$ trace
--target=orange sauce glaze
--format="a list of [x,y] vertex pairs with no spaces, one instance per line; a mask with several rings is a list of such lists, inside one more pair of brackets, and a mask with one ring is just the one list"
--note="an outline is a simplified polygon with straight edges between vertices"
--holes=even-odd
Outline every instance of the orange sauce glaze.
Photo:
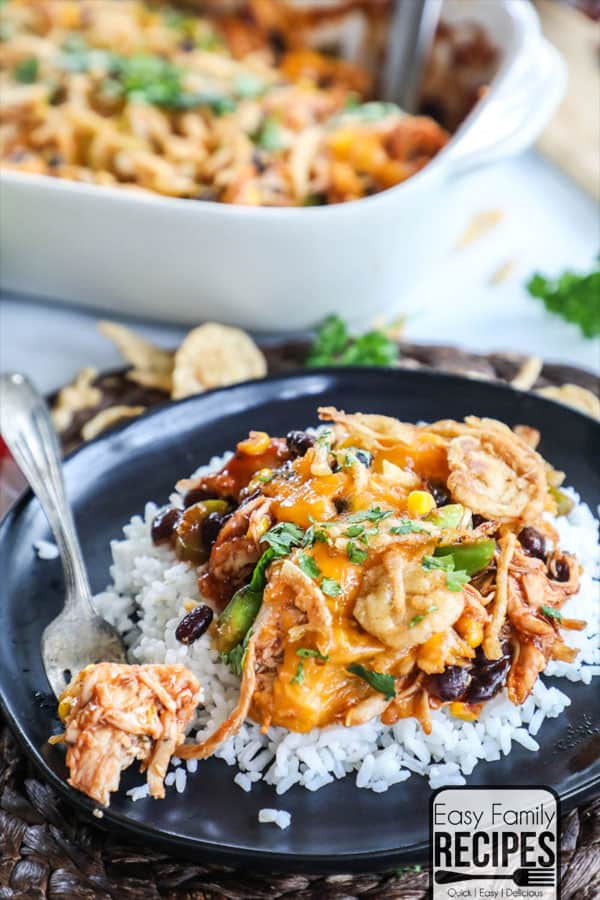
[[[326,662],[312,657],[304,658],[297,655],[298,648],[317,650],[316,636],[308,632],[298,641],[284,642],[282,661],[271,687],[254,693],[251,715],[257,721],[303,732],[341,720],[349,708],[373,692],[365,681],[347,671],[348,664],[359,662],[379,672],[390,651],[379,640],[366,632],[353,617],[354,604],[368,561],[361,565],[350,562],[345,551],[340,552],[326,543],[316,542],[312,547],[296,551],[313,557],[323,577],[333,579],[342,587],[339,596],[325,598],[333,620],[333,642]],[[384,509],[392,509],[396,515],[405,515],[408,489],[384,478],[381,472],[384,460],[421,475],[420,487],[425,487],[428,479],[445,481],[448,473],[445,448],[436,436],[421,432],[413,445],[375,453],[368,475],[357,493],[352,469],[346,468],[328,475],[315,476],[310,473],[313,452],[295,461],[285,475],[276,477],[261,488],[264,495],[274,498],[273,513],[277,520],[291,522],[305,528],[314,523],[338,520],[354,512],[378,506]],[[347,511],[339,515],[334,504],[334,499],[346,501]],[[283,620],[284,632],[297,623],[297,619]],[[270,599],[285,609],[285,597]],[[372,527],[373,523],[364,522],[366,528]],[[365,549],[359,540],[356,546]]]

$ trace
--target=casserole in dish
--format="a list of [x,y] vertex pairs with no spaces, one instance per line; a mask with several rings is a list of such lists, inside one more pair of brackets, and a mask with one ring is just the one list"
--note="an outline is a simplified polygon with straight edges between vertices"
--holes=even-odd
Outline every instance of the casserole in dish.
[[1,246],[4,288],[158,318],[196,321],[208,315],[253,328],[268,330],[306,327],[333,310],[351,318],[385,309],[412,285],[421,268],[434,260],[443,220],[443,186],[448,178],[467,168],[518,151],[533,141],[549,117],[562,91],[563,73],[559,58],[541,37],[534,11],[523,3],[473,4],[452,0],[445,6],[445,19],[451,23],[469,18],[478,21],[499,47],[502,63],[489,91],[449,143],[425,168],[401,184],[355,202],[316,208],[269,209],[187,202],[180,199],[56,179],[17,171],[2,172]]

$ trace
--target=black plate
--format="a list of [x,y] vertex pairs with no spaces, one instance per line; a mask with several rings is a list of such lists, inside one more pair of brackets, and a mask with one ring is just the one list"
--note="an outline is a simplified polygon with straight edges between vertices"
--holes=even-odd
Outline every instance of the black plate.
[[[142,512],[146,499],[165,501],[175,480],[215,454],[221,454],[252,428],[279,434],[316,422],[316,406],[332,404],[350,411],[380,412],[410,421],[459,418],[471,413],[496,417],[511,424],[524,423],[542,430],[542,454],[561,470],[594,509],[600,500],[600,427],[590,419],[550,401],[503,386],[432,373],[354,369],[293,375],[232,387],[161,408],[119,430],[107,433],[69,458],[65,466],[67,484],[94,592],[108,583],[109,543],[132,514]],[[352,776],[312,793],[296,787],[280,798],[266,785],[256,785],[249,795],[233,784],[234,770],[218,759],[202,763],[183,797],[170,790],[165,801],[142,800],[132,804],[121,791],[101,822],[167,848],[202,854],[210,860],[274,869],[334,870],[373,869],[418,859],[427,849],[430,789],[418,775],[380,795],[356,789]],[[17,735],[46,778],[88,816],[94,805],[65,784],[64,751],[47,746],[46,737],[58,728],[51,706],[39,699],[49,691],[39,655],[40,632],[61,608],[62,575],[59,561],[39,561],[32,548],[33,541],[52,537],[37,502],[28,495],[0,525],[0,547],[6,560],[0,605],[0,682],[2,705]],[[562,717],[546,721],[539,736],[541,749],[537,756],[518,748],[500,762],[479,764],[468,782],[476,785],[545,783],[557,790],[568,808],[598,790],[600,715],[593,688],[561,680],[560,687],[573,701]],[[292,826],[286,831],[257,823],[257,810],[266,806],[292,811]],[[124,777],[124,788],[140,783],[139,773]]]

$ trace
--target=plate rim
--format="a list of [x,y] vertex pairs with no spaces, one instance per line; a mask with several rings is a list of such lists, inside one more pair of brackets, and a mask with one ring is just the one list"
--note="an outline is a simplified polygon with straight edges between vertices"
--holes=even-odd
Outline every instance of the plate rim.
[[[28,736],[19,716],[5,696],[3,681],[0,677],[0,707],[13,734],[29,760],[48,783],[89,822],[104,830],[114,827],[134,841],[159,842],[175,854],[197,853],[221,863],[238,865],[247,863],[258,869],[312,872],[367,871],[392,866],[409,857],[420,860],[425,858],[429,844],[428,840],[385,850],[339,852],[332,858],[323,854],[285,852],[217,844],[205,839],[172,834],[109,809],[103,809],[102,819],[92,812],[99,808],[98,804],[74,789],[54,771]],[[291,382],[304,382],[319,377],[339,381],[350,375],[354,379],[367,375],[399,382],[426,379],[433,384],[450,381],[468,386],[477,384],[500,394],[531,398],[536,404],[550,412],[580,418],[597,431],[600,439],[600,423],[585,413],[531,391],[522,391],[504,382],[482,380],[455,373],[423,369],[389,369],[378,367],[323,367],[282,373],[219,388],[179,400],[166,402],[133,419],[119,423],[65,455],[65,464],[92,446],[96,449],[104,442],[109,443],[122,432],[138,428],[154,417],[168,415],[174,409],[192,405],[240,391],[261,387],[272,391],[266,402],[271,402],[281,395],[276,389]],[[584,803],[591,798],[600,781],[600,775],[591,774],[583,783],[560,794],[561,813],[570,810],[576,803]],[[0,551],[14,523],[35,498],[28,487],[0,520]],[[318,392],[303,391],[302,396],[318,396]]]

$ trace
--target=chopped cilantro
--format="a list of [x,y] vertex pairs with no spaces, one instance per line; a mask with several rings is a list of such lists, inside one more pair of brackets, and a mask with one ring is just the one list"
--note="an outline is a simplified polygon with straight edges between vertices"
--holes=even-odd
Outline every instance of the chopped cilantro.
[[348,516],[348,521],[352,523],[373,522],[379,522],[393,515],[393,510],[383,510],[379,507],[371,507],[370,509],[356,512]]
[[395,683],[395,678],[391,675],[377,672],[366,668],[360,664],[352,664],[347,667],[347,671],[366,681],[374,689],[384,695],[386,700],[391,700],[396,696]]
[[298,564],[300,568],[304,573],[304,574],[313,579],[320,578],[321,572],[314,558],[305,554],[298,554]]
[[544,615],[550,618],[555,619],[559,622],[561,622],[563,618],[562,613],[558,610],[553,607],[546,605],[541,605],[540,610]]
[[340,595],[342,591],[341,584],[340,586],[339,582],[331,578],[323,577],[320,584],[321,589],[325,595],[332,597],[336,597]]
[[307,367],[328,366],[377,366],[388,367],[395,363],[399,354],[398,345],[383,332],[378,330],[373,330],[358,337],[351,337],[345,324],[340,317],[333,315],[324,320],[318,331],[306,360]]
[[585,275],[570,271],[565,271],[555,280],[537,273],[529,280],[526,286],[530,295],[541,300],[548,311],[578,326],[585,337],[592,338],[600,335],[600,259],[597,259],[591,271]]
[[344,533],[348,537],[352,538],[359,537],[363,533],[364,527],[359,524],[353,524],[348,527]]
[[352,541],[348,541],[346,548],[347,557],[352,562],[360,565],[365,562],[368,557],[367,551],[360,548]]
[[408,628],[413,628],[422,621],[423,621],[426,616],[431,613],[437,611],[437,606],[431,605],[423,614],[419,614],[414,617],[410,620],[408,624]]
[[262,536],[261,541],[267,543],[275,552],[279,556],[284,556],[290,553],[292,549],[301,545],[305,537],[305,533],[302,528],[292,523],[286,522],[281,522],[273,527]]
[[233,87],[236,96],[242,99],[253,99],[259,97],[265,92],[267,85],[265,81],[260,77],[250,73],[243,73],[234,78]]
[[418,533],[423,532],[427,533],[427,529],[423,527],[418,523],[407,519],[401,521],[400,526],[394,526],[390,528],[390,533],[396,535],[405,535],[411,533]]
[[316,542],[327,543],[329,539],[325,531],[320,528],[318,528],[313,524],[306,530],[302,544],[302,546],[309,547],[315,544]]
[[304,670],[303,663],[301,660],[297,665],[296,672],[294,676],[289,683],[296,684],[301,685],[304,680]]
[[427,570],[443,570],[446,574],[446,585],[449,591],[458,592],[462,590],[463,585],[470,581],[470,575],[464,570],[455,570],[455,561],[451,554],[441,556],[424,556],[422,560],[422,567]]
[[321,653],[317,650],[304,648],[298,648],[296,651],[296,655],[302,658],[314,658],[324,662],[329,661],[330,657]]
[[255,141],[258,147],[267,151],[276,151],[282,149],[284,145],[283,134],[282,129],[274,117],[268,115],[264,120],[258,132],[255,137]]
[[245,649],[242,643],[240,643],[228,652],[220,654],[220,659],[228,665],[232,673],[238,676],[242,675],[243,664],[245,655]]
[[15,80],[23,84],[31,84],[37,81],[39,71],[39,63],[37,57],[31,56],[20,61],[13,70]]
[[455,592],[460,592],[465,584],[470,583],[470,576],[465,570],[457,570],[455,571],[447,572],[446,577],[446,585],[449,590]]

